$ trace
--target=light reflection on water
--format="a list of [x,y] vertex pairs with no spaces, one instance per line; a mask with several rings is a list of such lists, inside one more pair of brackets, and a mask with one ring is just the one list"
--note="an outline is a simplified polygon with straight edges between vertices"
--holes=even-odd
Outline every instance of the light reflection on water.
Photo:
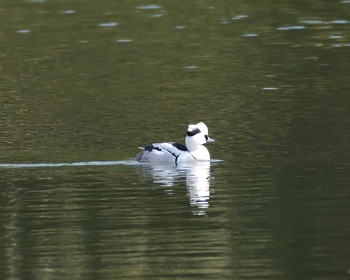
[[142,173],[142,175],[152,178],[153,183],[169,188],[167,191],[171,193],[171,186],[172,187],[181,181],[185,181],[190,205],[199,209],[193,211],[197,215],[206,215],[205,209],[209,208],[210,190],[210,171],[211,165],[214,162],[218,163],[218,161],[213,161],[211,162],[201,162],[183,163],[176,166],[174,165],[141,165],[138,167]]
[[[152,178],[153,183],[166,187],[172,187],[182,181],[186,181],[187,192],[191,206],[193,206],[204,209],[209,207],[210,189],[210,169],[211,165],[219,164],[220,160],[212,160],[209,162],[197,162],[183,163],[176,165],[170,164],[166,165],[148,164],[142,163],[132,160],[124,160],[120,161],[94,161],[84,162],[62,163],[13,163],[9,164],[1,163],[0,168],[11,169],[36,168],[78,167],[105,166],[118,166],[116,165],[135,166],[142,176]],[[198,214],[206,214],[203,210],[202,212],[195,212]]]
[[135,7],[139,10],[154,10],[159,9],[162,7],[158,5],[143,5],[141,6],[140,6]]
[[[225,249],[217,246],[217,239],[210,240],[210,236],[218,234],[222,237],[226,230],[214,227],[209,231],[208,225],[203,229],[203,222],[218,223],[204,214],[209,210],[210,162],[196,164],[177,166],[157,166],[144,164],[122,165],[38,166],[1,169],[9,180],[14,176],[11,188],[7,188],[2,199],[3,210],[1,216],[4,225],[1,230],[5,251],[6,275],[21,278],[22,274],[31,272],[35,275],[62,274],[65,270],[68,275],[84,273],[95,273],[101,277],[111,273],[123,277],[134,275],[138,276],[175,275],[185,273],[199,273],[205,275],[220,273],[220,268],[227,266],[218,252]],[[206,219],[196,221],[199,215]],[[26,244],[24,249],[16,244]],[[189,223],[188,227],[183,227],[183,223]],[[208,264],[203,268],[201,264]],[[183,269],[185,262],[187,267]]]

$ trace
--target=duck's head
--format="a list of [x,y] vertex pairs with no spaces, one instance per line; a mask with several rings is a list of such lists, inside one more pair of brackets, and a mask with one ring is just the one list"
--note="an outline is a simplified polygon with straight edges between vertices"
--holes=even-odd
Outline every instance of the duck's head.
[[214,142],[214,139],[211,139],[208,135],[208,127],[202,122],[200,122],[196,124],[191,124],[188,126],[187,133],[185,140],[186,146],[187,148],[190,152],[197,149],[198,146],[201,145],[206,144],[204,143]]

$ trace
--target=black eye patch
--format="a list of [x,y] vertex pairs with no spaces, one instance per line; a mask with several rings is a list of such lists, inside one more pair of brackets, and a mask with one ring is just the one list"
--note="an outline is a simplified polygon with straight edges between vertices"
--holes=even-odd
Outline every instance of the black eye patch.
[[199,133],[201,133],[200,129],[197,128],[191,131],[187,131],[187,135],[189,136],[193,136]]

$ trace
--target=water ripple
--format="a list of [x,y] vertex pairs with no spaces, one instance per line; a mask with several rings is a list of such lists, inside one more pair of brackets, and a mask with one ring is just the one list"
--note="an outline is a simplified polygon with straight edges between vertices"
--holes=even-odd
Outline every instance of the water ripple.
[[141,6],[137,6],[136,9],[141,10],[150,10],[159,9],[162,7],[158,5],[143,5]]
[[256,37],[259,35],[255,33],[248,33],[241,36],[246,37]]
[[132,41],[134,40],[127,38],[119,38],[121,39],[117,39],[116,42],[121,43],[133,42]]
[[116,22],[105,22],[103,23],[97,24],[101,27],[112,27],[117,26],[120,24]]
[[277,87],[265,87],[263,88],[262,89],[262,90],[267,91],[279,90],[278,89]]
[[63,11],[63,14],[74,14],[77,12],[74,10],[67,10]]
[[301,25],[295,25],[297,26],[292,26],[278,27],[277,30],[300,30],[305,29],[305,26]]
[[320,24],[324,24],[324,21],[320,20],[302,20],[304,21],[300,21],[300,23],[305,24],[313,25]]
[[79,166],[100,166],[121,165],[140,165],[141,163],[131,160],[123,160],[119,161],[89,161],[83,162],[61,163],[6,163],[0,164],[0,168],[29,168],[48,167],[58,167]]
[[334,20],[332,21],[331,22],[331,23],[336,24],[346,24],[350,22],[346,20]]
[[27,29],[21,29],[16,31],[18,32],[16,33],[23,33],[21,34],[25,33],[29,33],[31,31]]
[[247,18],[249,16],[242,14],[238,14],[240,15],[237,15],[233,17],[232,16],[232,20],[239,20]]
[[328,37],[331,39],[342,39],[343,37],[344,36],[336,35],[332,35]]
[[183,25],[177,25],[176,24],[175,29],[184,29],[188,27],[184,25]]

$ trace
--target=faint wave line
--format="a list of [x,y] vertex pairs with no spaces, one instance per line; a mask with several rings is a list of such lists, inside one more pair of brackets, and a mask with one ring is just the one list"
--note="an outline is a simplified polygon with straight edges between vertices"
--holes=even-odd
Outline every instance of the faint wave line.
[[28,168],[47,167],[59,167],[80,166],[102,166],[123,165],[138,165],[139,163],[135,161],[131,160],[122,160],[120,161],[88,161],[82,162],[60,163],[4,163],[0,164],[0,168]]
[[[51,163],[0,163],[0,169],[3,168],[14,168],[12,169],[21,168],[35,168],[44,167],[42,168],[49,167],[68,167],[72,166],[72,167],[95,166],[104,166],[123,165],[136,166],[145,165],[149,165],[149,164],[129,159],[130,160],[108,161],[87,161],[79,162]],[[210,163],[214,164],[218,163],[223,161],[222,160],[216,159],[212,159],[211,158]]]

